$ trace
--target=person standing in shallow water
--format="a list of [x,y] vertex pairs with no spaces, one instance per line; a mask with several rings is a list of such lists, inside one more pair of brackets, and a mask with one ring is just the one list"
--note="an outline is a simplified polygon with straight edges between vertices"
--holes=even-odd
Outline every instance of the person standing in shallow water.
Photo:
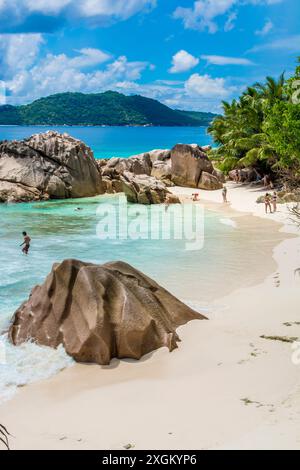
[[22,251],[25,255],[28,255],[29,252],[31,239],[27,233],[27,232],[24,231],[22,234],[23,234],[24,240],[22,244],[19,246],[23,246]]

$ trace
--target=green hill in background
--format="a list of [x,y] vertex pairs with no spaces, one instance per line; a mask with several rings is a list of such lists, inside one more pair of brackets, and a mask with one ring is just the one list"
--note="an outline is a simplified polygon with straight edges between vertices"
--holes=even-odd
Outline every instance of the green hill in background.
[[71,93],[62,93],[39,99],[30,104],[19,106],[4,105],[0,107],[0,125],[82,125],[86,126],[105,125],[111,126],[115,125],[122,126],[130,125],[143,126],[149,125],[158,126],[207,126],[215,116],[213,113],[194,112],[174,110],[164,105],[158,101],[137,95],[133,96],[128,96],[112,91],[108,91],[103,93],[95,94]]

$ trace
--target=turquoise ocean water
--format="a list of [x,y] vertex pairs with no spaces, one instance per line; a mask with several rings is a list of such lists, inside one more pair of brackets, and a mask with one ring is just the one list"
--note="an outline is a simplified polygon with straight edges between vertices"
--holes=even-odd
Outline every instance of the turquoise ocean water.
[[[75,258],[96,263],[118,260],[126,261],[155,279],[177,296],[201,309],[206,307],[216,298],[229,292],[249,275],[248,283],[252,281],[251,272],[256,268],[259,257],[264,258],[269,239],[264,228],[254,231],[249,218],[237,217],[238,224],[228,224],[221,213],[215,210],[205,210],[203,219],[205,239],[203,249],[196,251],[187,251],[184,240],[147,240],[149,229],[146,225],[142,230],[145,239],[126,239],[101,240],[97,235],[97,226],[99,222],[99,210],[108,204],[118,216],[121,204],[128,208],[124,197],[104,195],[94,198],[23,204],[0,204],[0,331],[5,331],[14,312],[28,296],[32,287],[43,281],[54,263],[67,258]],[[99,157],[118,155],[126,156],[155,148],[167,148],[179,142],[207,144],[209,140],[204,129],[179,128],[62,128],[67,132],[87,142]],[[73,363],[61,349],[54,351],[29,344],[14,349],[4,340],[2,346],[0,340],[0,401],[10,397],[20,385],[44,378]],[[1,127],[0,139],[22,138],[45,128],[35,128]],[[32,248],[28,257],[21,254],[22,230],[27,230],[32,239]],[[152,208],[135,205],[135,212],[147,211],[143,217],[147,219]],[[136,217],[136,213],[130,213],[129,222]]]
[[[55,126],[50,129],[63,133],[65,132],[87,143],[93,150],[96,158],[107,158],[115,156],[125,157],[155,149],[160,149],[171,148],[178,143],[197,143],[201,145],[211,144],[212,142],[206,127],[101,127],[70,127],[66,126],[56,127]],[[47,131],[50,127],[40,126],[0,126],[0,140],[22,139],[30,136],[33,134]]]

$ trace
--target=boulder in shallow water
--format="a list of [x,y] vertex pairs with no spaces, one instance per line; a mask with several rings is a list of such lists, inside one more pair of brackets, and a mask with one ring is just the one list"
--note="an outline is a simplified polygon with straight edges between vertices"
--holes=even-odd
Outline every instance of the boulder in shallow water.
[[15,313],[9,332],[10,341],[16,345],[32,340],[38,344],[55,348],[62,344],[69,355],[79,362],[109,364],[112,358],[128,358],[139,359],[144,355],[166,345],[170,351],[175,349],[179,340],[176,328],[192,320],[205,318],[181,302],[151,279],[126,263],[118,262],[96,265],[75,260],[66,260],[61,263],[54,265],[44,284],[33,289],[29,298]]

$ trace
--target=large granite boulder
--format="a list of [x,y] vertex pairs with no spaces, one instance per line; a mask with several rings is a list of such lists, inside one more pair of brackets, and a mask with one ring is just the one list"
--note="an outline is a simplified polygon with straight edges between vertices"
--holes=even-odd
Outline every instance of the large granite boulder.
[[121,158],[115,157],[108,160],[105,166],[101,165],[102,166],[101,171],[102,175],[115,178],[121,175],[126,171],[133,173],[137,175],[150,175],[151,173],[152,162],[148,153],[137,155],[127,158]]
[[102,265],[96,265],[75,260],[66,260],[61,263],[54,265],[44,284],[33,289],[29,298],[15,313],[9,332],[10,341],[16,346],[28,341],[33,341],[40,345],[56,348],[62,344],[67,353],[77,361],[105,365],[109,364],[112,358],[129,358],[138,359],[150,352],[164,346],[171,351],[175,349],[179,340],[176,328],[192,320],[205,318],[181,302],[155,282],[129,265],[122,262],[115,262]]
[[212,174],[202,171],[198,185],[198,189],[209,190],[209,191],[221,189],[223,186],[223,184],[218,177]]
[[125,172],[121,178],[123,185],[123,191],[127,198],[128,202],[148,205],[153,204],[160,204],[166,202],[167,196],[169,192],[165,184],[157,179],[153,177],[146,175],[136,175],[129,172]]
[[152,167],[151,176],[161,180],[166,180],[171,181],[172,173],[171,164],[171,160],[161,161],[162,160],[158,160],[153,163]]
[[88,197],[103,193],[103,187],[99,170],[91,149],[82,142],[66,134],[49,131],[43,134],[38,134],[21,141],[4,141],[0,143],[0,201],[13,200],[18,201],[51,198],[55,199]]
[[225,183],[226,182],[226,178],[224,173],[220,170],[216,168],[214,168],[214,170],[212,174],[222,183]]
[[152,164],[157,161],[162,161],[169,160],[171,157],[171,150],[167,149],[156,149],[149,152],[148,153],[148,154],[150,157]]
[[213,166],[205,152],[197,145],[191,145],[177,144],[171,151],[171,164],[172,180],[176,185],[195,188],[198,188],[202,172],[204,172],[212,174],[214,170]]
[[45,195],[41,195],[40,191],[35,188],[31,188],[23,185],[19,183],[19,184],[12,183],[5,181],[0,181],[0,203],[9,202],[23,202],[38,201],[42,199],[47,200],[49,196]]

